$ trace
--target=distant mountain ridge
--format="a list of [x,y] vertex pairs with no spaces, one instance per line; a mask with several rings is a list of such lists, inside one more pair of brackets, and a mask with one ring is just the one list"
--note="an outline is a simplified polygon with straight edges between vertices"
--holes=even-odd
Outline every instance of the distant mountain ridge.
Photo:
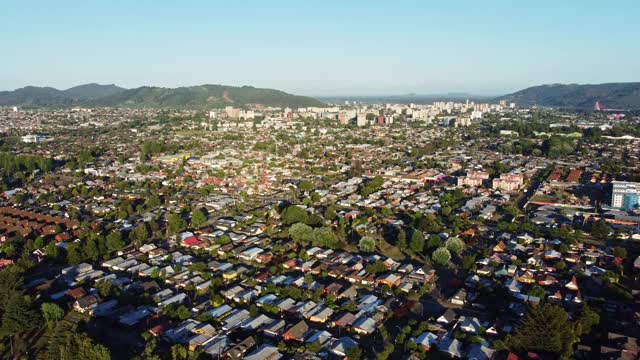
[[[61,90],[50,87],[41,87],[29,86],[11,91],[0,91],[0,106],[19,106],[27,108],[88,106],[99,107],[170,108],[203,110],[222,107],[230,105],[240,107],[252,104],[293,108],[314,106],[321,107],[327,105],[316,98],[293,95],[279,90],[259,88],[248,86],[204,85],[173,88],[146,86],[131,89],[127,89],[113,85],[103,85],[92,83]],[[348,96],[320,97],[321,100],[340,103],[346,100],[354,100],[367,103],[390,102],[428,103],[446,100],[462,101],[466,100],[486,102],[504,100],[523,106],[546,106],[567,109],[592,109],[597,101],[605,108],[635,110],[640,109],[640,81],[627,83],[581,84],[555,84],[535,86],[495,98],[461,93],[453,93],[438,95],[426,95],[412,94],[388,96]]]
[[10,106],[15,105],[27,107],[62,107],[78,105],[95,98],[114,94],[126,90],[114,85],[101,85],[93,83],[78,86],[64,90],[60,90],[50,87],[41,87],[29,86],[11,91],[4,91],[0,92],[0,106]]
[[249,86],[240,87],[221,85],[207,85],[173,88],[166,88],[146,86],[130,89],[126,89],[113,85],[85,84],[65,90],[60,90],[49,87],[38,87],[30,86],[10,91],[0,91],[0,106],[48,107],[92,106],[151,108],[173,108],[202,110],[230,105],[239,107],[251,104],[259,104],[267,106],[292,107],[326,106],[323,102],[313,98],[289,94],[278,90],[257,88]]
[[553,84],[536,86],[528,88],[506,95],[500,97],[494,100],[504,100],[516,103],[523,106],[545,106],[569,109],[592,109],[597,101],[606,108],[631,110],[640,109],[640,82],[630,82],[628,83],[579,84]]

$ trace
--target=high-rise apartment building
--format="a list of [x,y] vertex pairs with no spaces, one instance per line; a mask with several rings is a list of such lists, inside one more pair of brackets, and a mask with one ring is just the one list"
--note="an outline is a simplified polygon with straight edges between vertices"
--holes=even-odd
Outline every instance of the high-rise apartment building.
[[639,203],[640,183],[617,181],[612,181],[613,186],[611,202],[611,206],[615,208],[623,209],[628,210],[637,208]]

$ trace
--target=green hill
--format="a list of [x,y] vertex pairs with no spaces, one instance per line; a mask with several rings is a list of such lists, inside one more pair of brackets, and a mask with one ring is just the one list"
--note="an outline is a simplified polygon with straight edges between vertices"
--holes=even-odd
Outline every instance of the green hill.
[[50,87],[41,87],[29,86],[12,91],[4,91],[0,92],[0,106],[42,107],[64,107],[81,105],[92,99],[112,95],[125,90],[114,85],[102,85],[93,83],[74,87],[66,90],[60,90]]
[[29,86],[12,91],[4,91],[0,92],[0,106],[8,106],[17,105],[27,107],[52,107],[50,106],[63,107],[74,105],[74,99],[63,92],[54,88],[48,87],[37,87]]
[[186,108],[201,109],[223,107],[228,105],[237,106],[242,106],[250,104],[259,104],[267,106],[292,107],[293,108],[311,106],[324,106],[324,103],[309,97],[292,95],[278,90],[256,88],[249,86],[238,87],[219,85],[202,85],[196,86],[175,88],[143,87],[127,90],[123,92],[96,100],[94,104],[100,106],[147,107],[174,108]]
[[556,84],[536,86],[532,87],[510,94],[499,97],[497,100],[505,100],[525,106],[532,106],[534,105],[555,107],[569,109],[592,109],[597,101],[606,108],[625,109],[640,109],[640,82],[634,82],[632,83],[619,83],[587,84],[583,85],[575,84]]
[[117,94],[122,92],[126,90],[113,84],[107,85],[102,85],[94,83],[76,86],[63,91],[65,94],[71,97],[74,97],[78,99],[94,99]]
[[206,85],[176,88],[142,87],[131,89],[125,89],[112,85],[87,84],[78,86],[65,90],[60,90],[48,87],[27,87],[11,91],[0,92],[0,106],[48,107],[89,106],[156,108],[206,109],[222,107],[229,105],[240,107],[250,104],[259,104],[267,106],[289,107],[326,106],[322,102],[313,98],[293,95],[277,90],[256,88],[249,86],[238,87],[219,85]]

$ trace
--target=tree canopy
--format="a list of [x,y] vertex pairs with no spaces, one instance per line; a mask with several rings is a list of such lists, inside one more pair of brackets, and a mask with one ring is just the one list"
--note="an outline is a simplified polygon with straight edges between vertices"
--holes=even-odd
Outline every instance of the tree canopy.
[[414,231],[411,237],[410,243],[409,246],[413,251],[417,253],[421,253],[424,249],[425,241],[423,234],[421,231]]
[[358,244],[359,249],[364,252],[371,252],[375,251],[375,240],[370,237],[366,236],[361,238]]
[[448,264],[451,258],[451,254],[449,250],[445,247],[440,247],[433,252],[432,256],[432,260],[437,264],[442,266]]
[[551,304],[545,304],[538,307],[533,307],[523,319],[521,325],[513,336],[506,337],[505,343],[509,349],[519,352],[525,352],[529,351],[555,354],[560,355],[570,353],[574,340],[574,330],[567,313],[562,307]]
[[445,244],[446,247],[449,252],[456,255],[461,253],[460,252],[464,249],[465,244],[464,243],[461,239],[456,237],[452,237],[447,240]]
[[207,222],[207,218],[206,215],[199,209],[195,208],[192,210],[191,217],[191,221],[192,225],[196,228],[198,228],[202,226]]
[[283,224],[289,225],[300,222],[303,223],[307,223],[308,219],[308,215],[306,211],[298,206],[293,205],[285,208],[282,212],[281,216]]
[[300,243],[307,244],[313,242],[314,238],[313,229],[312,227],[300,222],[294,224],[288,229],[288,233],[291,238],[295,241],[302,242]]

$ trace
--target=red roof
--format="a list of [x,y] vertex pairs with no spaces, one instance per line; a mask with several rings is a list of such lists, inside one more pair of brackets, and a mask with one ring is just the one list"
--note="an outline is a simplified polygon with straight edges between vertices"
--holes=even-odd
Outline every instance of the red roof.
[[507,357],[507,360],[519,360],[520,358],[519,356],[511,352],[510,352]]
[[292,259],[288,260],[288,261],[284,263],[284,265],[290,268],[296,265],[296,259]]
[[191,236],[186,238],[181,242],[185,245],[192,246],[199,243],[199,241],[195,236]]
[[254,276],[255,279],[261,282],[262,281],[264,281],[270,277],[270,274],[267,272],[263,272]]
[[77,300],[85,296],[86,293],[85,292],[83,288],[79,287],[74,289],[68,290],[66,294],[75,300]]
[[163,322],[149,329],[149,332],[155,336],[159,336],[163,334],[164,334],[164,332],[174,327],[174,324],[170,322]]
[[579,181],[582,174],[582,171],[578,169],[572,169],[567,177],[567,181],[570,182],[577,182]]

